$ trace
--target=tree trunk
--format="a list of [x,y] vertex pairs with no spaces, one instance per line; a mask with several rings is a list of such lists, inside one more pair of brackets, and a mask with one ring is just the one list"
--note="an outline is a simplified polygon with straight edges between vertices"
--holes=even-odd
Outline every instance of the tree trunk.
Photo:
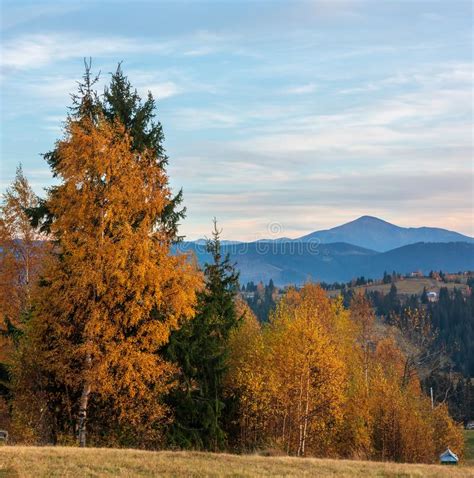
[[297,456],[301,456],[302,445],[303,435],[303,419],[302,415],[303,415],[302,409],[303,391],[303,372],[302,370],[300,377],[300,388],[299,392],[298,413],[298,426],[299,430]]
[[[83,386],[79,404],[78,425],[78,437],[79,447],[86,447],[86,426],[87,412],[88,402],[91,390],[91,385],[88,377],[87,376]],[[89,372],[91,364],[91,356],[89,351],[86,356],[85,364],[86,366],[86,375]]]
[[310,371],[308,366],[307,376],[306,389],[306,397],[305,414],[304,421],[303,436],[301,450],[301,455],[299,456],[305,456],[305,449],[307,433],[308,424],[309,416],[309,399],[310,377]]
[[286,408],[283,420],[282,431],[282,443],[284,443],[285,438],[286,424],[288,412]]
[[364,366],[366,390],[367,396],[369,392],[369,372],[368,374],[369,368],[369,346],[368,341],[366,341],[365,348]]
[[78,427],[78,439],[80,447],[86,447],[86,429],[87,407],[91,388],[89,383],[85,383],[82,392],[80,400],[79,416]]

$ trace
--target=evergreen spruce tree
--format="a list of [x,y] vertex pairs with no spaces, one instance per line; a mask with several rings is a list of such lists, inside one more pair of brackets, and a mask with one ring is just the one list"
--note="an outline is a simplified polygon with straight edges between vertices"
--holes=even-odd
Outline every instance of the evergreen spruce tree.
[[166,350],[168,359],[176,363],[180,368],[178,384],[169,397],[169,403],[174,410],[174,421],[169,432],[169,438],[172,445],[186,448],[216,450],[222,449],[226,440],[223,411],[226,404],[223,381],[228,367],[228,341],[230,332],[240,321],[236,311],[234,299],[238,291],[238,275],[228,256],[221,256],[220,233],[214,220],[213,238],[207,243],[207,250],[212,256],[212,263],[206,265],[204,269],[206,285],[198,300],[197,314],[194,318],[172,334]]
[[[151,93],[148,92],[147,98],[144,102],[124,74],[120,62],[112,75],[110,85],[104,89],[103,112],[111,123],[118,119],[132,138],[132,148],[138,159],[145,150],[154,152],[155,160],[160,167],[164,169],[168,163],[168,157],[163,146],[164,138],[163,128],[160,122],[156,120],[156,103]],[[156,224],[167,231],[169,236],[175,241],[182,239],[178,234],[178,222],[185,217],[185,208],[180,208],[182,201],[182,191],[181,189],[171,200],[156,219]]]

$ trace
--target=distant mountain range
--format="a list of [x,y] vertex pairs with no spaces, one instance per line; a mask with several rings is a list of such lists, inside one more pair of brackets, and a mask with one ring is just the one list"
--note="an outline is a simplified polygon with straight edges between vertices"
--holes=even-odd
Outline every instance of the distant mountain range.
[[[356,220],[329,230],[317,231],[297,239],[288,239],[284,238],[246,243],[235,241],[225,241],[222,245],[223,253],[228,252],[240,271],[241,283],[262,281],[267,282],[271,279],[278,285],[299,284],[309,281],[348,281],[355,277],[378,278],[382,276],[384,271],[406,273],[420,270],[426,274],[433,270],[452,272],[463,270],[474,270],[474,239],[455,232],[437,228],[422,227],[418,228],[403,228],[374,217],[364,216]],[[205,241],[199,240],[194,242],[184,242],[175,247],[182,251],[193,251],[202,265],[211,259],[205,249]]]
[[[432,270],[452,272],[474,270],[474,244],[463,242],[439,243],[416,243],[381,253],[345,243],[322,244],[316,247],[304,242],[278,242],[272,243],[254,242],[221,246],[224,254],[228,252],[240,271],[241,283],[262,281],[267,282],[271,279],[278,285],[295,284],[302,284],[308,281],[324,281],[329,282],[342,281],[346,282],[356,277],[379,278],[383,276],[384,271],[406,273],[419,270],[427,274]],[[205,250],[204,246],[190,242],[184,242],[178,246],[181,251],[193,251],[202,265],[212,259]]]

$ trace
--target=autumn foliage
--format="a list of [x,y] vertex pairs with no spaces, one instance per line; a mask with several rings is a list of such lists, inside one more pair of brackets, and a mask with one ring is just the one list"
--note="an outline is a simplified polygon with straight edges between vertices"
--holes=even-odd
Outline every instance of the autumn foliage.
[[1,328],[22,328],[22,322],[31,304],[31,293],[39,273],[45,251],[45,245],[42,241],[43,237],[31,224],[26,211],[37,206],[37,198],[29,184],[20,165],[17,170],[15,179],[4,195],[1,207],[0,228],[0,308]]
[[368,302],[361,296],[355,298],[350,311],[343,309],[340,300],[330,300],[318,286],[309,284],[299,291],[290,290],[278,305],[268,324],[261,325],[250,314],[246,314],[244,323],[234,333],[231,343],[231,355],[232,365],[228,381],[231,392],[240,397],[239,425],[240,429],[239,445],[246,450],[267,448],[294,455],[343,457],[414,462],[432,462],[436,457],[438,452],[449,445],[461,451],[463,446],[461,433],[450,418],[444,405],[436,406],[432,411],[430,401],[422,394],[418,379],[413,376],[408,384],[404,384],[405,357],[391,338],[376,341],[373,331],[375,318]]

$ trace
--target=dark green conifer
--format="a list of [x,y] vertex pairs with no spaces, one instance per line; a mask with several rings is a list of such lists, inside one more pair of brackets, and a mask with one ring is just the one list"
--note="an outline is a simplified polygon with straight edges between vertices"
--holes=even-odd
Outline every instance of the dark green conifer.
[[235,306],[235,297],[238,291],[238,275],[227,254],[224,258],[221,253],[220,233],[214,220],[213,238],[207,243],[207,251],[212,255],[212,262],[204,267],[206,286],[200,296],[196,317],[184,325],[171,335],[166,351],[167,357],[180,367],[179,384],[169,397],[169,403],[174,410],[174,421],[169,431],[169,439],[172,445],[184,448],[218,450],[224,447],[226,440],[223,411],[226,405],[223,380],[227,369],[228,349],[227,345],[230,332],[239,322]]

